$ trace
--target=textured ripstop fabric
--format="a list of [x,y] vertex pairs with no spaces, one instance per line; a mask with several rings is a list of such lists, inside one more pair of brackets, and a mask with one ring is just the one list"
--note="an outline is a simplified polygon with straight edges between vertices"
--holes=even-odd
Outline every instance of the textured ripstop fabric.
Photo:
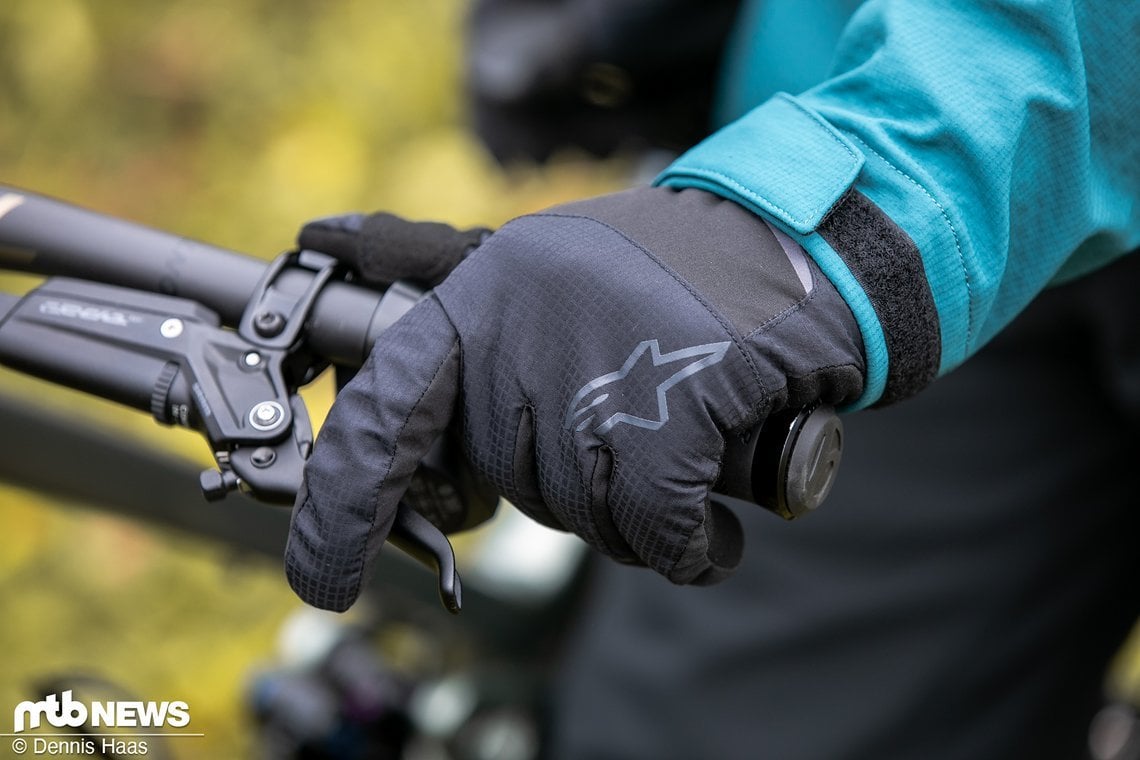
[[[806,293],[785,252],[765,225],[724,205],[725,218],[744,223],[729,235],[709,230],[717,250],[708,252],[695,238],[689,256],[718,256],[719,266],[738,275],[755,294],[769,289],[783,295],[740,301],[735,319],[750,331],[744,333],[718,308],[719,286],[741,290],[731,278],[701,274],[699,288],[640,240],[599,219],[608,200],[574,210],[527,216],[509,223],[463,261],[448,278],[377,341],[366,364],[341,393],[316,443],[294,518],[286,562],[290,580],[300,597],[319,607],[342,609],[354,599],[390,527],[398,500],[431,439],[461,413],[466,456],[519,509],[545,524],[572,531],[610,557],[648,566],[677,584],[707,584],[727,577],[743,550],[736,518],[709,497],[719,474],[725,434],[752,428],[772,410],[821,400],[835,405],[860,395],[864,370],[857,326],[841,297],[807,258],[813,287]],[[613,201],[624,215],[638,205],[668,229],[652,231],[662,240],[702,222],[709,207],[691,194],[643,187]]]
[[[668,576],[705,516],[700,486],[716,480],[720,447],[717,428],[742,426],[761,397],[755,370],[738,346],[729,351],[715,371],[700,372],[674,390],[669,406],[669,434],[685,430],[684,445],[663,452],[660,434],[630,425],[618,425],[601,437],[590,428],[572,435],[566,424],[569,404],[586,382],[620,369],[642,341],[657,340],[661,352],[732,341],[722,322],[677,279],[616,232],[590,219],[550,217],[526,217],[503,228],[435,292],[458,329],[463,347],[464,424],[469,458],[515,505],[543,523],[571,530],[602,551],[631,561],[638,558]],[[653,420],[658,414],[656,388],[677,369],[640,360],[612,397],[593,409],[596,420],[623,411]],[[519,436],[533,440],[533,453],[516,447]]]

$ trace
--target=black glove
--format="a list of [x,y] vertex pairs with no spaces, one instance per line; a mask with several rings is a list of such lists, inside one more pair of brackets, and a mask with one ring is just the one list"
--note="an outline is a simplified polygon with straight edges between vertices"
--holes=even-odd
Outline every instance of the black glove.
[[625,562],[645,564],[677,584],[710,583],[725,577],[740,559],[740,526],[728,510],[710,501],[710,488],[718,479],[726,436],[752,429],[768,415],[786,407],[854,400],[862,390],[864,362],[858,328],[845,302],[802,250],[748,211],[703,191],[644,188],[561,207],[510,222],[466,258],[436,289],[380,337],[361,371],[339,396],[319,436],[294,512],[286,563],[290,584],[303,599],[319,607],[344,610],[357,598],[369,565],[390,529],[399,499],[427,446],[456,419],[462,422],[466,456],[517,508],[546,525],[574,532],[601,551]]

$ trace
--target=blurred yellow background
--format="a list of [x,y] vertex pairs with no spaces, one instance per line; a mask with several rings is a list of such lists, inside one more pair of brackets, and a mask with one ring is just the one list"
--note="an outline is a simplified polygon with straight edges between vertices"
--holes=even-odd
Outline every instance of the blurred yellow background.
[[[626,168],[567,157],[544,169],[500,171],[466,131],[461,93],[461,31],[463,3],[458,0],[359,0],[350,2],[243,0],[170,0],[160,3],[129,3],[104,0],[8,0],[0,5],[0,181],[267,259],[288,248],[299,225],[308,218],[342,211],[379,209],[462,224],[495,225],[519,213],[614,188]],[[98,673],[145,699],[187,700],[200,741],[172,747],[178,757],[247,757],[254,753],[240,699],[246,673],[269,654],[280,622],[297,606],[277,563],[235,556],[233,550],[191,537],[156,530],[106,514],[48,502],[34,494],[0,484],[0,727],[37,677],[60,672]],[[208,465],[206,445],[194,434],[159,427],[148,417],[3,371],[0,391],[73,414]],[[27,277],[2,277],[3,289],[28,287]]]

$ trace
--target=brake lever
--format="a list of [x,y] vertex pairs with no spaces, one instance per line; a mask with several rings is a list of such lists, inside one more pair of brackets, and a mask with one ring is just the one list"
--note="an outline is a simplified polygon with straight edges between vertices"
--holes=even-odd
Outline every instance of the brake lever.
[[444,534],[422,515],[404,501],[400,500],[388,541],[423,564],[435,570],[438,580],[438,588],[440,599],[446,609],[453,614],[460,613],[462,605],[462,591],[461,580],[457,569],[453,548]]
[[[232,490],[241,489],[260,501],[291,504],[300,484],[300,472],[304,462],[293,457],[289,452],[298,452],[298,448],[286,442],[277,446],[235,450],[219,462],[219,469],[205,470],[199,478],[203,492],[208,500],[218,500]],[[407,503],[401,500],[387,541],[436,573],[440,601],[449,612],[458,613],[462,606],[462,587],[453,548],[445,534]]]
[[[312,450],[313,434],[303,400],[297,394],[291,397],[292,415],[292,429],[286,437],[276,444],[253,447],[235,447],[215,455],[219,468],[204,470],[200,477],[200,485],[207,500],[219,500],[232,490],[240,490],[263,502],[291,505],[300,489],[304,464]],[[440,599],[445,609],[454,614],[460,612],[462,605],[462,586],[452,545],[443,532],[407,503],[401,500],[387,541],[436,573]],[[426,474],[417,475],[421,493],[425,487]],[[445,489],[454,495],[455,489]]]

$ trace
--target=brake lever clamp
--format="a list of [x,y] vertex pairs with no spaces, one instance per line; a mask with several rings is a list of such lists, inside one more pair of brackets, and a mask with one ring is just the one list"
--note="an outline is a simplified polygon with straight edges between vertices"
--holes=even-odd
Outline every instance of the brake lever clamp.
[[[252,344],[263,348],[290,351],[296,349],[303,335],[305,325],[320,293],[338,270],[338,262],[333,257],[312,251],[288,251],[277,256],[266,270],[253,292],[238,324],[238,334]],[[307,279],[295,280],[284,275],[299,269],[310,275]]]
[[[300,358],[304,328],[317,297],[336,272],[337,262],[330,257],[310,252],[283,252],[268,266],[250,296],[237,327],[237,337],[249,346],[236,366],[228,365],[215,370],[225,375],[218,384],[223,396],[252,376],[268,373],[273,392],[252,403],[242,425],[264,433],[277,432],[275,439],[248,445],[243,436],[211,439],[219,469],[204,471],[199,479],[206,499],[214,501],[239,488],[260,501],[291,505],[300,486],[303,468],[313,445],[313,431],[302,399],[293,391],[317,373],[312,357]],[[300,268],[308,277],[292,278],[286,275]]]

